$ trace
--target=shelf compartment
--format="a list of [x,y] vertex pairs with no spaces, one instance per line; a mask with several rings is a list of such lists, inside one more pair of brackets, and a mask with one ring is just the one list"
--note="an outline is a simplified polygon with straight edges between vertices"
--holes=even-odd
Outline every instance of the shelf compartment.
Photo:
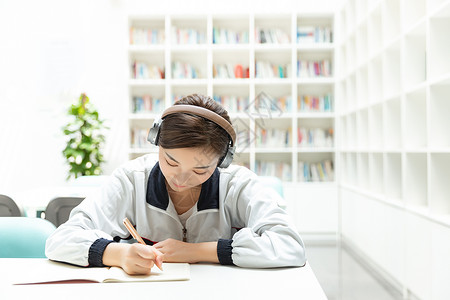
[[400,0],[390,0],[388,1],[383,1],[382,6],[382,33],[384,45],[390,44],[393,40],[399,36],[401,32],[400,15]]
[[347,125],[348,146],[350,149],[354,149],[356,147],[357,143],[356,119],[356,115],[357,114],[353,113],[349,115],[348,114]]
[[334,181],[335,176],[334,163],[334,153],[330,152],[330,153],[298,153],[297,178],[297,182],[311,182],[309,181],[318,182],[316,181],[327,182]]
[[[291,63],[292,59],[291,51],[287,50],[259,50],[255,52],[255,71],[254,78],[270,79],[274,78],[276,79],[289,78],[293,77],[293,72]],[[273,70],[275,67],[276,71]]]
[[355,109],[356,109],[357,105],[356,98],[356,92],[355,79],[355,75],[351,75],[353,76],[348,77],[345,84],[346,84],[345,89],[346,89],[347,101],[347,111],[351,111]]
[[357,113],[357,123],[356,127],[357,135],[357,148],[360,149],[367,149],[368,147],[368,138],[369,134],[368,127],[368,111],[369,110],[366,109],[359,111]]
[[426,0],[416,0],[410,2],[402,7],[402,13],[403,27],[407,30],[411,28],[413,26],[421,19],[425,16],[426,12]]
[[[328,17],[317,17],[301,16],[297,17],[296,38],[295,42],[299,45],[312,45],[331,44],[334,42],[333,39],[334,34],[333,27],[333,16],[331,15]],[[300,31],[304,34],[308,34],[308,37],[301,36]],[[316,34],[320,37],[315,36]]]
[[250,155],[248,152],[240,151],[236,151],[236,152],[233,159],[233,164],[236,165],[244,166],[250,169]]
[[236,143],[236,148],[237,146],[236,152],[248,152],[253,146],[254,148],[254,144],[256,137],[255,132],[250,123],[250,119],[242,117],[238,115],[236,116],[230,116],[236,135],[237,140]]
[[159,114],[164,110],[166,101],[165,92],[164,86],[147,87],[143,87],[139,86],[135,87],[134,86],[129,88],[130,93],[129,98],[129,112],[137,115],[140,114]]
[[255,153],[255,167],[254,172],[261,176],[275,176],[279,178],[283,181],[292,181],[293,175],[292,161],[292,157],[291,153],[276,153],[276,155],[273,153]]
[[[319,119],[316,118],[312,119],[298,119],[298,128],[295,133],[297,136],[297,141],[300,149],[310,149],[314,150],[316,148],[330,148],[334,147],[334,119],[331,118],[327,119]],[[311,136],[307,135],[310,131]]]
[[250,104],[249,95],[249,86],[233,86],[231,90],[229,86],[213,85],[213,99],[222,104],[229,114],[240,113],[244,113],[249,112],[249,102]]
[[170,38],[172,45],[184,45],[188,44],[195,45],[199,45],[209,43],[207,40],[207,16],[200,17],[202,16],[183,16],[179,15],[181,16],[172,17],[171,21]]
[[270,119],[272,120],[262,118],[254,119],[255,127],[255,147],[264,149],[265,148],[287,148],[292,147],[293,134],[292,127],[292,123],[291,119]]
[[[306,85],[297,85],[297,93],[298,97],[297,102],[297,112],[333,112],[335,107],[334,98],[334,90],[333,85],[314,85],[310,86]],[[320,109],[316,109],[311,105],[307,105],[310,101],[303,97],[310,97],[322,98],[323,105],[319,105]]]
[[406,95],[405,100],[405,136],[404,140],[406,149],[410,149],[423,148],[427,146],[427,116],[426,93],[426,89],[422,88],[412,93]]
[[[333,54],[330,50],[330,52],[321,51],[323,52],[312,51],[299,50],[297,53],[297,74],[296,74],[298,78],[328,78],[333,77],[334,73],[334,67]],[[290,64],[290,51],[288,55],[289,61],[286,63]],[[316,69],[315,63],[319,64]],[[308,63],[308,65],[305,64]]]
[[130,17],[129,22],[129,45],[164,45],[165,41],[165,20],[164,16],[155,16],[154,18],[150,19],[134,17]]
[[356,33],[356,56],[357,66],[359,66],[367,62],[368,56],[368,34],[367,23],[363,23],[365,24],[360,25]]
[[357,183],[357,168],[356,153],[347,153],[347,157],[346,161],[347,165],[347,174],[348,184],[355,186]]
[[450,60],[448,59],[448,55],[450,52],[450,36],[448,33],[448,28],[450,28],[450,17],[445,18],[434,18],[430,19],[429,26],[429,43],[430,47],[429,49],[427,61],[429,64],[429,78],[434,79],[444,76],[450,75]]
[[384,167],[383,165],[384,173],[384,184],[385,188],[386,196],[393,199],[402,199],[402,167],[401,154],[395,153],[386,153],[384,159]]
[[384,117],[384,145],[387,150],[397,149],[401,148],[402,144],[401,137],[401,105],[400,98],[394,98],[385,103],[384,104],[384,109],[383,113]]
[[356,96],[358,105],[356,105],[360,108],[362,108],[366,107],[369,102],[368,99],[368,67],[364,66],[357,71],[356,76]]
[[405,176],[404,195],[405,202],[418,206],[426,207],[428,205],[427,174],[427,154],[413,153],[407,153],[405,156],[405,168],[404,172]]
[[450,185],[447,178],[450,178],[450,153],[434,153],[430,155],[430,204],[432,212],[441,215],[450,215],[450,203],[449,199],[450,191]]
[[249,78],[250,73],[249,72],[250,61],[249,60],[249,50],[232,50],[228,51],[218,50],[214,50],[213,53],[213,73],[212,77],[215,79],[219,78],[232,79],[238,79]]
[[369,165],[368,154],[366,153],[358,153],[357,156],[357,186],[360,188],[367,189],[369,186]]
[[130,71],[129,78],[133,79],[144,80],[148,79],[153,80],[158,80],[166,78],[165,72],[164,57],[164,52],[160,51],[156,52],[149,53],[141,52],[129,53]]
[[373,192],[378,194],[382,194],[384,193],[383,170],[383,154],[379,153],[370,153],[369,156],[369,166],[368,164],[369,172],[369,189]]
[[400,43],[394,43],[391,47],[387,48],[383,55],[383,72],[382,70],[383,78],[383,98],[388,99],[399,94],[401,89],[401,77],[400,72],[401,66],[400,47]]
[[181,52],[171,53],[171,59],[172,79],[178,79],[183,80],[188,79],[207,78],[207,55],[206,51],[199,51],[197,52]]
[[381,7],[379,6],[374,10],[372,11],[369,17],[368,26],[368,44],[369,54],[371,58],[375,53],[378,53],[382,46],[382,26],[381,11]]
[[380,55],[370,61],[368,68],[368,93],[369,103],[374,103],[381,102],[383,98],[383,94],[382,65],[382,59]]
[[355,59],[356,55],[356,46],[355,39],[354,35],[351,37],[350,37],[347,43],[347,52],[346,50],[347,55],[346,60],[347,64],[346,69],[347,67],[347,72],[346,74],[353,72],[356,67],[356,63]]
[[[259,99],[264,99],[264,101],[259,103],[252,101],[250,103],[256,109],[262,110],[267,112],[271,111],[271,115],[276,116],[282,117],[284,113],[293,113],[293,108],[292,89],[290,84],[271,85],[259,84],[255,84],[255,95],[260,95]],[[266,97],[261,97],[263,95]],[[258,107],[255,106],[258,105]]]
[[384,125],[383,116],[383,104],[378,104],[369,108],[369,114],[369,146],[371,150],[378,149],[383,149],[383,123]]
[[213,37],[212,43],[215,45],[230,45],[245,44],[249,44],[250,37],[249,28],[250,21],[248,17],[235,16],[231,15],[223,16],[217,15],[212,17],[213,28],[212,39]]
[[185,96],[192,94],[200,94],[207,95],[207,86],[205,85],[200,85],[191,84],[187,85],[172,85],[171,87],[170,102],[171,106],[176,100],[180,99]]
[[[291,15],[281,15],[277,14],[276,16],[272,15],[256,15],[254,20],[255,32],[255,44],[288,44],[292,42],[291,39],[292,35],[291,28]],[[269,37],[265,37],[266,42],[264,43],[262,39],[261,30],[264,30],[264,35],[268,35],[268,29],[274,30],[275,32],[274,36],[280,38],[279,42],[271,43]]]
[[426,36],[425,38],[426,25],[424,21],[423,23],[405,36],[404,43],[404,49],[407,49],[404,54],[404,81],[405,89],[407,90],[414,86],[418,85],[426,80]]
[[450,124],[450,103],[449,99],[450,91],[450,84],[442,84],[438,85],[430,85],[430,128],[429,132],[430,136],[430,146],[433,148],[446,147],[450,147],[450,136],[449,132]]

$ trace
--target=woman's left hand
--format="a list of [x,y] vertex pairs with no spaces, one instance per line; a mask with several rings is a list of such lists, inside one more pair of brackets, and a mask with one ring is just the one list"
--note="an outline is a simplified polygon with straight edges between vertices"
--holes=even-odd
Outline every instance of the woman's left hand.
[[154,248],[160,251],[163,255],[165,262],[175,262],[196,263],[201,261],[204,262],[219,262],[217,256],[217,242],[195,243],[188,243],[170,238],[163,241],[159,242],[154,245]]

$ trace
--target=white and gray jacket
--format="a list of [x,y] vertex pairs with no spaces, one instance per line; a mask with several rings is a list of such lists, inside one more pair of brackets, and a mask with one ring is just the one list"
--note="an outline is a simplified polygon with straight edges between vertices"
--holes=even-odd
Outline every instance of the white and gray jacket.
[[280,196],[273,190],[263,185],[255,174],[244,167],[232,166],[226,169],[216,169],[211,177],[203,184],[198,202],[184,229],[166,189],[165,180],[158,163],[154,164],[147,155],[127,163],[113,172],[108,181],[97,195],[88,197],[72,211],[69,220],[58,228],[48,239],[46,245],[46,254],[49,259],[66,262],[82,266],[103,266],[102,261],[103,252],[109,243],[132,239],[122,222],[126,216],[133,224],[142,238],[150,245],[169,238],[195,243],[213,241],[218,241],[217,254],[221,264],[234,264],[238,266],[259,268],[293,266],[303,266],[306,261],[304,244],[286,212],[277,205]]

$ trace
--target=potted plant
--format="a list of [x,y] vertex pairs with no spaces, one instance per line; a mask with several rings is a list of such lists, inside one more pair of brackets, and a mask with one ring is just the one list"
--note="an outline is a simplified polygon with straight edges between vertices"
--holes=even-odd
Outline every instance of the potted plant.
[[78,101],[69,108],[68,113],[73,118],[67,125],[63,127],[63,131],[67,138],[67,143],[63,153],[70,167],[67,180],[72,177],[76,178],[87,175],[100,175],[102,172],[101,166],[104,161],[103,155],[101,151],[105,141],[104,130],[109,128],[104,125],[104,120],[100,120],[98,112],[89,101],[89,99],[84,93],[79,96]]

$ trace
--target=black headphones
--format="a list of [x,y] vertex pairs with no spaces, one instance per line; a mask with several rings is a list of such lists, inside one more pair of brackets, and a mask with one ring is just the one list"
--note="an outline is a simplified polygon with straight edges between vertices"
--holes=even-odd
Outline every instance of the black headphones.
[[231,163],[233,159],[236,147],[235,144],[236,139],[236,135],[235,131],[230,123],[225,119],[221,116],[214,112],[208,109],[201,107],[193,105],[173,105],[164,111],[160,119],[155,120],[152,127],[149,131],[147,139],[150,143],[156,146],[159,144],[159,138],[161,125],[164,118],[168,115],[176,113],[184,113],[193,115],[200,116],[215,123],[225,130],[228,134],[230,138],[228,145],[226,154],[219,160],[218,166],[222,168],[227,168]]

